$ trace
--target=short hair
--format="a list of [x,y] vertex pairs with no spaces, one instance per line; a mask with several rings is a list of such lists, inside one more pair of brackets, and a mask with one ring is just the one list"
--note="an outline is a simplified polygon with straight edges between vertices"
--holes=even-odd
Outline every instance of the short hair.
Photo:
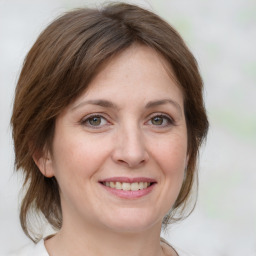
[[[152,48],[165,58],[172,69],[183,93],[185,117],[187,126],[188,140],[188,152],[189,158],[185,177],[179,194],[170,212],[163,220],[163,226],[180,218],[190,197],[193,183],[197,180],[197,172],[196,168],[200,145],[206,136],[208,128],[208,122],[203,99],[203,83],[198,68],[197,62],[176,30],[157,15],[136,5],[120,3],[106,5],[100,9],[83,8],[74,10],[66,13],[51,23],[40,35],[26,57],[16,88],[13,112],[11,120],[15,152],[15,164],[16,170],[22,170],[25,176],[23,187],[26,188],[20,211],[20,220],[22,228],[26,235],[34,241],[39,240],[31,234],[29,226],[29,214],[32,210],[42,214],[54,229],[60,229],[62,222],[62,214],[58,184],[55,177],[47,178],[40,172],[32,157],[35,152],[43,152],[51,149],[55,126],[55,121],[59,114],[72,102],[85,91],[88,85],[99,71],[99,67],[110,58],[120,53],[135,43],[139,43]],[[181,208],[180,215],[175,217],[175,213]]]

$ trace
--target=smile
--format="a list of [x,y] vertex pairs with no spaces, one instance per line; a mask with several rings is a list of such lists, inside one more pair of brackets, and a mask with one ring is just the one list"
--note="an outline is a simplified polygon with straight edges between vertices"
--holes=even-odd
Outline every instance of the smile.
[[125,182],[103,182],[102,184],[105,186],[116,189],[120,190],[131,191],[135,191],[142,190],[147,188],[152,184],[149,182],[135,182],[131,183]]
[[157,183],[155,179],[148,178],[144,177],[131,178],[125,177],[113,177],[106,179],[102,180],[99,182],[105,190],[114,195],[120,198],[125,199],[135,199],[143,197],[149,194],[154,188]]

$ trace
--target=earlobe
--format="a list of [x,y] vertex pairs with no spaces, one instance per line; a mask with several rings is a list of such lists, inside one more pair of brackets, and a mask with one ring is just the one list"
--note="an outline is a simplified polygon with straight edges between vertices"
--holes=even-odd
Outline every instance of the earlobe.
[[42,156],[42,154],[36,153],[33,154],[33,159],[35,163],[39,169],[42,174],[46,177],[50,178],[54,176],[52,161],[51,157],[49,153],[49,152],[43,155],[45,156]]

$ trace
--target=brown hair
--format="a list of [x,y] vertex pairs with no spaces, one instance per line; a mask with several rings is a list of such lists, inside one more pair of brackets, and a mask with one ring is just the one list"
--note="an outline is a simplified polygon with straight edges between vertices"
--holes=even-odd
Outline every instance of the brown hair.
[[123,51],[136,42],[146,45],[154,49],[164,57],[170,64],[183,91],[185,115],[188,129],[188,148],[189,160],[182,188],[170,214],[164,218],[163,224],[167,224],[174,219],[174,213],[179,209],[184,209],[188,200],[196,174],[196,166],[199,148],[207,133],[208,125],[202,94],[203,84],[198,69],[196,60],[188,49],[179,35],[171,26],[155,14],[149,11],[133,5],[121,3],[107,5],[101,9],[79,9],[66,13],[48,26],[41,34],[26,57],[16,88],[12,119],[13,135],[15,151],[15,165],[17,170],[21,168],[25,175],[24,186],[26,185],[26,192],[21,205],[20,219],[23,230],[34,242],[38,239],[32,236],[29,227],[29,212],[33,210],[44,215],[53,228],[58,229],[62,226],[62,216],[58,184],[55,178],[47,178],[39,170],[32,157],[37,152],[42,153],[51,149],[56,118],[63,110],[83,92],[98,71],[101,64],[112,56]]

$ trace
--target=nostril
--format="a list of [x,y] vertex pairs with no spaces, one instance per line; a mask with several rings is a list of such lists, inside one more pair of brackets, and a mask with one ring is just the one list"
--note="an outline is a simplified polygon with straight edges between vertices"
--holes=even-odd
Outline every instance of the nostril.
[[128,166],[130,168],[132,168],[140,166],[146,163],[149,158],[148,154],[144,147],[141,146],[143,145],[138,145],[137,146],[138,142],[134,142],[133,144],[132,141],[121,143],[114,149],[112,156],[112,158],[116,163]]

